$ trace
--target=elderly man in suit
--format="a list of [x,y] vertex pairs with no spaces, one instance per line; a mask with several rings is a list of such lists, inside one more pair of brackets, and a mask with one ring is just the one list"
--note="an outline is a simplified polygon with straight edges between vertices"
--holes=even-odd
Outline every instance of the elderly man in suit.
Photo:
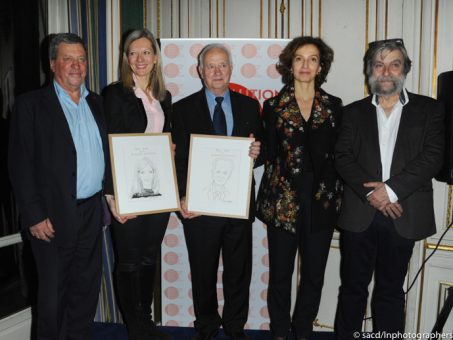
[[76,34],[64,33],[55,36],[51,42],[49,50],[50,63],[54,76],[53,82],[47,87],[20,96],[17,100],[10,127],[9,156],[9,171],[20,215],[21,224],[30,240],[38,274],[37,325],[37,338],[41,340],[72,339],[85,340],[90,338],[99,292],[101,272],[101,243],[102,213],[101,196],[106,158],[106,136],[103,118],[101,97],[87,90],[84,84],[87,68],[87,56],[83,41]]
[[[185,200],[190,134],[226,135],[246,137],[255,136],[257,140],[261,140],[262,132],[259,104],[256,100],[229,90],[229,83],[232,72],[232,63],[229,50],[221,44],[209,44],[199,54],[199,71],[204,87],[199,91],[181,100],[173,105],[173,128],[172,133],[174,141],[177,146],[175,156],[181,201],[181,214],[183,218],[184,230],[190,262],[196,333],[195,339],[213,339],[222,325],[227,335],[234,339],[246,339],[244,328],[248,315],[249,287],[251,279],[252,257],[252,223],[254,219],[254,194],[251,195],[250,211],[250,219],[242,219],[202,216],[198,216],[188,211]],[[218,305],[216,287],[220,252],[222,252],[223,266],[223,286],[225,302],[221,318],[218,313]],[[251,143],[250,157],[257,159],[260,149],[260,141]]]
[[353,339],[353,333],[361,330],[368,294],[368,286],[374,272],[375,283],[372,301],[373,331],[404,332],[404,314],[405,296],[402,288],[415,241],[420,240],[434,234],[436,230],[434,217],[432,179],[437,173],[442,163],[444,143],[443,124],[444,113],[440,104],[430,98],[410,93],[404,87],[404,81],[412,65],[401,38],[370,43],[364,59],[366,73],[371,96],[346,106],[336,149],[336,167],[344,182],[344,198],[338,224],[341,229],[341,284],[337,312],[336,329],[338,339]]

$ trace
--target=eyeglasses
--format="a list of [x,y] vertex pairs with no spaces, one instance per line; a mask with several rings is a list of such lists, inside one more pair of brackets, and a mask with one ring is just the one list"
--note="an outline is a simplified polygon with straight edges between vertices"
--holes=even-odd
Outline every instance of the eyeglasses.
[[404,44],[403,39],[399,38],[394,38],[396,39],[390,39],[374,41],[369,43],[368,45],[369,49],[384,46],[390,44],[395,44],[404,47]]

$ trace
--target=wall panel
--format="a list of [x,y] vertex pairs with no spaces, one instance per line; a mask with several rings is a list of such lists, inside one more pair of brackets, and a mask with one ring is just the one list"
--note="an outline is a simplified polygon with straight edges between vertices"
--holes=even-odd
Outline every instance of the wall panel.
[[[441,251],[427,264],[424,283],[424,292],[422,301],[418,332],[430,332],[435,324],[436,318],[442,307],[445,299],[445,292],[446,288],[453,286],[453,252]],[[444,328],[444,332],[450,332],[453,328],[453,316],[451,313]],[[426,252],[429,255],[431,251]]]
[[363,56],[366,46],[365,42],[366,36],[365,24],[366,22],[366,1],[346,0],[342,1],[342,6],[335,6],[336,0],[323,0],[322,21],[322,38],[334,49],[335,57],[327,83],[323,87],[329,92],[343,99],[344,105],[363,97],[364,89],[364,80],[362,72],[362,62]]
[[[260,37],[260,1],[258,0],[249,1],[233,0],[220,0],[219,2],[225,1],[226,6],[225,13],[225,37],[244,38]],[[222,20],[220,20],[220,28],[219,36],[224,37],[223,35]],[[262,3],[267,5],[267,0]],[[274,7],[272,7],[272,11],[275,11]],[[248,23],[245,25],[238,23]],[[271,38],[276,38],[273,34]],[[219,18],[222,19],[222,13]],[[267,23],[267,17],[265,21]]]

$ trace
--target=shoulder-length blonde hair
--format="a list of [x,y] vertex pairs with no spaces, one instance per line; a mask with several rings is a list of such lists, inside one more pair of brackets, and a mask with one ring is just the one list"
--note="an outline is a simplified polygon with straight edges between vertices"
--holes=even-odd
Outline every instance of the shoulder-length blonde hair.
[[162,60],[159,46],[153,35],[148,29],[144,28],[131,31],[128,35],[123,44],[123,49],[121,66],[120,79],[123,83],[124,87],[129,90],[132,90],[134,86],[133,73],[128,61],[128,54],[131,43],[141,38],[145,38],[150,41],[153,51],[157,57],[156,62],[150,74],[147,89],[150,90],[154,98],[161,101],[166,97],[166,90],[163,78],[162,69]]

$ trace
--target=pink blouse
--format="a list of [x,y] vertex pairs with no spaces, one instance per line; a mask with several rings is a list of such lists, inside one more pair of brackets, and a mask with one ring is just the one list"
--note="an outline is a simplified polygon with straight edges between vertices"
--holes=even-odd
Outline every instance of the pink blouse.
[[[147,95],[141,88],[136,86],[134,90],[136,97],[141,99],[146,113],[147,119],[147,125],[144,133],[161,133],[163,130],[165,118],[164,113],[161,106],[159,101],[154,98],[150,92],[148,92],[149,97],[153,100],[150,101]],[[134,81],[137,82],[135,75],[133,75]]]

